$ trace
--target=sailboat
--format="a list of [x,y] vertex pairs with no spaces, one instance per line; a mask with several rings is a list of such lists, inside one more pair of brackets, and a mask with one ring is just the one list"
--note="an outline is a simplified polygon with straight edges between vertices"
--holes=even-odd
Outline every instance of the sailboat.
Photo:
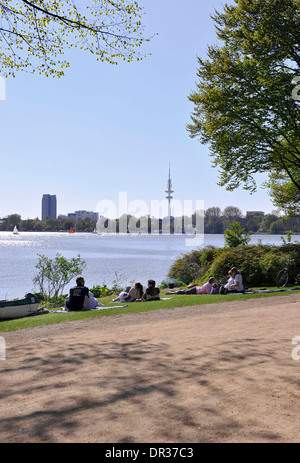
[[74,231],[72,227],[70,227],[69,233],[74,233]]
[[13,234],[19,234],[19,232],[16,225],[15,225],[13,230]]

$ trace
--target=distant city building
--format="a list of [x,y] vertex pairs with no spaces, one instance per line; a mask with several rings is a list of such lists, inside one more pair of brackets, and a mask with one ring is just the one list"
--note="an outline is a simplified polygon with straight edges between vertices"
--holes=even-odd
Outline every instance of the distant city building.
[[264,212],[262,211],[247,211],[246,213],[246,217],[250,216],[251,215],[264,215]]
[[69,213],[66,215],[59,215],[58,218],[61,219],[66,219],[64,218],[76,220],[81,219],[90,218],[93,222],[97,222],[98,218],[99,218],[99,214],[95,212],[83,210],[78,210],[80,211],[76,211],[73,213]]
[[47,217],[51,219],[56,219],[57,217],[57,202],[56,195],[44,194],[42,198],[42,220],[45,220]]

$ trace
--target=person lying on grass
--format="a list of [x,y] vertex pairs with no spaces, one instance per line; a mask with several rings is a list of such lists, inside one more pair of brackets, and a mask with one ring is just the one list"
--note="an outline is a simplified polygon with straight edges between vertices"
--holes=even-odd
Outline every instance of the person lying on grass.
[[216,278],[212,277],[202,286],[192,285],[187,289],[179,290],[171,290],[165,293],[168,294],[210,294],[213,286],[216,282]]
[[134,302],[141,301],[141,299],[143,295],[143,287],[141,283],[137,282],[134,287],[131,287],[129,291],[122,291],[118,297],[112,300],[112,302],[119,302],[117,301],[124,302]]

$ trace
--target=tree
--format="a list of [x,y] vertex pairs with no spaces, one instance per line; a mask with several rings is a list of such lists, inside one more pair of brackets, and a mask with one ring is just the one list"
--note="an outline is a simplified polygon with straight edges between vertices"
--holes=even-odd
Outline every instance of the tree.
[[[269,194],[272,200],[273,204],[279,208],[284,211],[287,217],[292,217],[299,216],[300,212],[300,191],[294,183],[293,183],[285,172],[279,170],[273,170],[269,175],[269,179],[265,182],[265,186],[269,189]],[[295,176],[297,175],[295,171]]]
[[282,221],[282,220],[277,219],[279,220],[273,221],[270,227],[270,232],[271,234],[275,234],[284,233],[285,229],[284,225]]
[[191,137],[199,137],[202,143],[209,143],[214,167],[218,166],[220,174],[218,183],[231,191],[241,186],[253,193],[256,189],[255,174],[269,172],[282,173],[294,187],[296,191],[300,191],[300,101],[295,95],[296,76],[300,74],[300,48],[299,41],[300,19],[300,0],[235,0],[235,5],[225,5],[223,13],[215,12],[213,18],[220,44],[208,47],[207,59],[198,58],[199,67],[197,89],[188,97],[194,104],[194,111],[191,116],[192,122],[187,127]]
[[21,217],[19,214],[10,214],[12,215],[8,215],[7,224],[8,229],[10,229],[12,230],[16,225],[18,229],[20,227]]
[[227,206],[223,211],[223,217],[225,218],[226,222],[230,224],[232,222],[237,221],[242,218],[242,212],[238,207],[232,206]]
[[245,226],[246,231],[255,232],[256,232],[260,229],[260,225],[261,225],[263,219],[263,215],[258,215],[254,214],[246,217]]
[[129,61],[142,58],[136,50],[146,40],[143,36],[143,28],[141,21],[143,10],[135,0],[90,0],[84,10],[80,3],[73,0],[55,1],[31,0],[33,1],[0,0],[1,21],[0,26],[0,65],[5,76],[15,75],[15,71],[29,69],[33,72],[38,71],[48,76],[63,76],[65,68],[69,67],[69,61],[59,59],[66,49],[74,47],[89,51],[96,55],[96,60],[107,61],[116,65],[119,58]]
[[245,245],[249,244],[251,237],[251,233],[245,233],[245,229],[243,228],[239,222],[233,222],[230,224],[230,228],[225,230],[224,233],[225,247],[229,247],[231,248],[243,245]]
[[30,231],[34,230],[36,231],[39,227],[39,222],[33,219],[28,219],[26,220],[22,220],[21,223],[21,227],[22,231]]
[[80,255],[69,260],[68,260],[59,253],[57,253],[54,259],[48,258],[47,256],[38,254],[39,258],[36,268],[40,271],[33,279],[34,284],[39,287],[39,291],[43,297],[46,296],[56,298],[63,293],[65,286],[71,281],[73,277],[78,276],[86,266],[86,262],[81,259]]
[[215,220],[219,220],[221,217],[221,209],[218,207],[211,207],[206,210],[205,211],[205,220],[210,220],[208,219]]
[[279,220],[279,218],[277,215],[273,214],[268,214],[264,215],[261,223],[260,230],[262,232],[270,232],[270,230],[272,223]]
[[218,207],[211,207],[211,208],[206,209],[204,218],[205,222],[204,221],[205,227],[205,233],[223,233],[224,225],[223,227],[223,222],[221,216],[221,209]]

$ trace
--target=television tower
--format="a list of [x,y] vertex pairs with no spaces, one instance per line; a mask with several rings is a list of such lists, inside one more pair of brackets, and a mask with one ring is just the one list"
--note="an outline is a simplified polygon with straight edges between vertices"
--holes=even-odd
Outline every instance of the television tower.
[[172,189],[172,184],[170,172],[170,163],[169,165],[169,176],[167,186],[167,190],[165,190],[165,193],[167,193],[166,199],[168,200],[168,217],[171,217],[171,199],[173,199],[172,193],[174,193],[174,191]]

